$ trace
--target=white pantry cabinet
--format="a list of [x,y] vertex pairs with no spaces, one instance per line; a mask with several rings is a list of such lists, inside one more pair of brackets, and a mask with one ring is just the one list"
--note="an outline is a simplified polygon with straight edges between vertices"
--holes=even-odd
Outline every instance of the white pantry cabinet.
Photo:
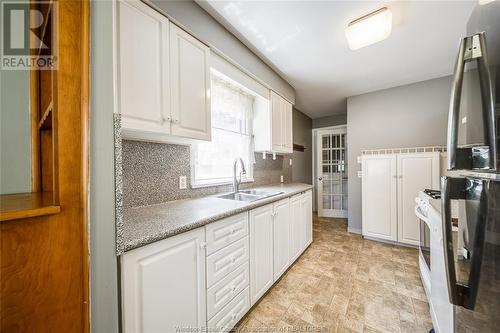
[[397,167],[398,181],[397,194],[398,198],[397,202],[398,206],[398,241],[402,243],[419,246],[419,221],[415,214],[415,199],[420,191],[427,189],[440,189],[440,169],[439,164],[440,160],[438,151],[428,153],[402,154],[397,155]]
[[199,140],[211,140],[210,87],[210,51],[208,47],[172,23],[165,17],[141,1],[119,0],[116,6],[117,30],[116,35],[116,78],[118,111],[122,117],[123,137],[128,138],[169,142],[178,137]]
[[290,203],[289,198],[273,203],[273,247],[274,265],[273,269],[274,275],[274,281],[277,281],[286,270],[288,268],[292,258],[290,253],[291,233],[291,228],[292,224],[290,218]]
[[254,118],[255,150],[258,152],[271,152],[287,154],[293,152],[293,117],[292,104],[273,91],[270,91],[270,99],[269,108],[256,108]]
[[274,282],[273,269],[273,205],[270,204],[251,210],[249,214],[250,237],[250,301],[251,307],[265,293]]
[[290,200],[290,249],[289,251],[291,259],[291,262],[293,262],[299,257],[302,252],[304,243],[302,234],[305,230],[303,221],[302,202],[302,195],[294,195]]
[[312,243],[313,237],[313,233],[312,226],[313,228],[312,219],[312,191],[309,190],[304,193],[301,198],[302,222],[305,225],[304,229],[305,239],[303,245],[302,252],[308,246]]
[[426,153],[413,153],[370,155],[362,155],[362,232],[363,236],[392,241],[412,245],[419,245],[419,224],[414,212],[415,202],[418,192],[427,188],[438,189],[440,173],[439,163],[440,159],[438,152],[430,152]]
[[206,323],[205,251],[205,232],[203,227],[127,252],[122,257],[122,292],[123,326],[124,332],[175,332],[178,327],[204,327]]

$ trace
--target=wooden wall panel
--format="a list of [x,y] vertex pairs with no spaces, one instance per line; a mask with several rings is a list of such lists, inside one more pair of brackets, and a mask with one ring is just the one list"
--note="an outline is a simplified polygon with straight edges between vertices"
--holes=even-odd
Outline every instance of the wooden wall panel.
[[1,222],[0,233],[0,332],[89,332],[89,314],[88,289],[89,284],[88,267],[89,263],[88,250],[87,192],[88,188],[88,109],[89,1],[59,0],[57,22],[58,28],[58,69],[54,78],[55,86],[54,113],[55,146],[54,153],[57,167],[54,182],[59,194],[56,200],[62,211],[54,215]]

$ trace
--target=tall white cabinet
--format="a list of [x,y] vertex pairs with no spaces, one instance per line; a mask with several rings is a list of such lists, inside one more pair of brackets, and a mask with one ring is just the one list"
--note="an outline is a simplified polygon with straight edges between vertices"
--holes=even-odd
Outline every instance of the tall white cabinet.
[[204,327],[206,323],[205,251],[205,233],[203,229],[199,228],[126,253],[122,258],[122,272],[123,325],[124,332],[175,332],[177,327]]
[[172,138],[178,137],[201,140],[211,140],[210,93],[210,48],[172,23],[165,17],[141,1],[119,0],[116,5],[116,70],[117,107],[122,119],[123,137],[129,138],[170,142]]
[[419,228],[418,221],[414,213],[415,202],[418,192],[426,188],[438,189],[440,173],[439,162],[440,158],[438,152],[431,152],[427,153],[413,153],[370,155],[362,155],[362,232],[363,236],[413,245],[419,245]]

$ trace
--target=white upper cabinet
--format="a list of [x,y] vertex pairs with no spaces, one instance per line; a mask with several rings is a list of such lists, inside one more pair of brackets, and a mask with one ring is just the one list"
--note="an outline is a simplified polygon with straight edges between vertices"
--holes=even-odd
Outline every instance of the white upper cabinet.
[[126,253],[122,257],[122,287],[123,329],[124,333],[133,332],[174,332],[180,326],[198,328],[206,327],[205,246],[204,248],[205,235],[204,228],[199,228]]
[[137,1],[122,0],[117,2],[117,28],[116,75],[118,111],[122,117],[123,137],[129,138],[169,142],[176,137],[201,140],[210,140],[211,127],[210,100],[210,51],[208,47],[172,23],[165,17],[144,3]]
[[122,127],[134,131],[170,134],[169,109],[170,97],[168,49],[169,27],[169,20],[143,3],[135,1],[118,1],[116,6],[117,22],[117,95],[118,107],[122,116]]
[[176,136],[205,140],[210,140],[211,134],[210,91],[210,49],[205,45],[175,25],[170,24],[170,60],[171,88],[172,96],[171,100],[172,130],[172,134]]
[[273,91],[270,91],[270,102],[267,107],[260,105],[254,109],[254,114],[255,151],[259,152],[271,152],[287,154],[293,152],[293,117],[292,104]]

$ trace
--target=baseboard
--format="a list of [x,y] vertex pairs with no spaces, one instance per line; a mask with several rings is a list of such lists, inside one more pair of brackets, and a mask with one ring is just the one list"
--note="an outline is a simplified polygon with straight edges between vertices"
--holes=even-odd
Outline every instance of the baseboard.
[[349,233],[361,234],[361,229],[357,228],[354,228],[348,227],[347,230]]

